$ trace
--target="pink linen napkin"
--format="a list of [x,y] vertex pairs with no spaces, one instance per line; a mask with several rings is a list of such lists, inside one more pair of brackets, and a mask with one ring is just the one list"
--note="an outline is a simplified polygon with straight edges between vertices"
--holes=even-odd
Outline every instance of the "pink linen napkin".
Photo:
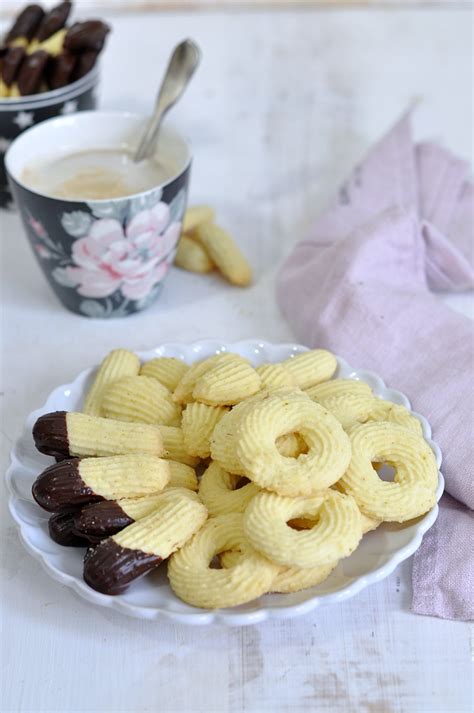
[[328,210],[317,220],[309,238],[298,244],[285,263],[278,278],[277,293],[279,304],[300,340],[311,346],[325,347],[342,355],[355,367],[372,369],[381,375],[388,385],[407,393],[415,410],[425,415],[433,426],[433,435],[443,451],[443,467],[447,491],[457,502],[445,495],[441,503],[441,515],[415,555],[413,571],[413,611],[446,618],[474,619],[474,370],[474,325],[470,320],[449,310],[429,289],[462,290],[474,288],[473,224],[474,191],[467,164],[435,144],[414,145],[411,136],[411,115],[407,113],[355,169]]

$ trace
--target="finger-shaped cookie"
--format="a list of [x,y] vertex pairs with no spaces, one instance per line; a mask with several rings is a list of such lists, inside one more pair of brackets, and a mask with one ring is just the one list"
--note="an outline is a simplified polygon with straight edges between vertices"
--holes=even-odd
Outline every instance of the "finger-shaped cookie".
[[201,499],[208,509],[210,516],[215,516],[232,512],[244,512],[249,502],[260,489],[258,486],[241,476],[229,474],[216,463],[212,462],[207,469],[201,478],[198,492]]
[[89,73],[96,63],[98,57],[100,52],[96,50],[87,50],[76,55],[66,50],[58,58],[59,62],[64,55],[71,55],[76,57],[77,59],[71,79],[72,81],[76,81]]
[[198,491],[198,480],[194,468],[186,464],[171,460],[167,460],[170,468],[170,476],[169,487],[177,487],[186,488],[194,491]]
[[134,454],[100,458],[67,459],[46,468],[38,477],[33,485],[32,492],[37,504],[51,512],[59,512],[95,501],[120,499],[126,497],[138,497],[159,492],[166,486],[170,479],[170,470],[168,462],[154,456]]
[[193,401],[193,390],[195,385],[199,378],[216,365],[222,363],[232,360],[234,355],[226,353],[222,353],[194,363],[190,367],[180,380],[173,394],[173,399],[179,403],[188,403]]
[[152,570],[188,541],[203,525],[207,517],[207,512],[197,495],[186,489],[176,488],[163,491],[156,509],[152,513],[140,519],[119,532],[103,541],[87,553],[84,564],[84,580],[94,589],[105,594],[116,595],[122,593],[132,581]]
[[228,360],[222,361],[213,366],[197,379],[192,394],[195,400],[211,405],[234,405],[258,392],[261,386],[260,378],[256,371],[247,360],[233,353]]
[[262,389],[270,390],[281,387],[288,386],[296,386],[296,383],[291,373],[280,364],[264,364],[256,368],[256,372],[260,377]]
[[199,458],[196,457],[189,454],[185,446],[183,432],[181,428],[169,426],[159,426],[162,437],[164,448],[163,457],[169,460],[178,462],[189,466],[194,467],[199,463]]
[[201,223],[194,230],[193,235],[204,247],[209,256],[224,276],[233,284],[239,286],[246,286],[250,284],[252,280],[252,271],[249,264],[234,240],[228,232],[213,223]]
[[214,218],[214,210],[208,205],[196,205],[188,208],[185,213],[183,221],[183,232],[188,232],[192,230],[202,223],[212,222]]
[[98,541],[115,534],[134,522],[135,520],[128,515],[120,505],[119,501],[111,500],[106,500],[96,503],[91,503],[83,507],[73,515],[73,521],[74,531],[84,538],[93,538]]
[[74,528],[74,513],[67,512],[54,514],[49,518],[48,527],[49,535],[54,542],[63,546],[74,547],[87,547],[89,544],[88,540],[77,534]]
[[44,10],[38,4],[30,4],[25,7],[18,15],[15,19],[13,24],[5,36],[5,44],[10,44],[17,40],[21,39],[26,43],[33,38],[39,27],[45,15]]
[[87,415],[80,413],[61,411],[57,411],[40,416],[33,427],[33,436],[36,447],[41,453],[58,457],[79,456],[108,456],[135,453],[147,454],[159,456],[164,452],[162,435],[158,426],[146,424],[131,423]]
[[190,455],[202,458],[206,458],[210,456],[210,439],[215,427],[224,414],[229,410],[225,407],[221,406],[211,406],[201,403],[195,402],[187,405],[183,413],[181,427],[183,432],[184,444],[187,451]]
[[133,376],[138,374],[140,367],[140,361],[134,353],[124,349],[117,349],[110,352],[104,359],[99,367],[91,387],[86,396],[83,411],[89,415],[98,416],[102,415],[100,410],[102,398],[102,393],[105,387],[127,376]]
[[[242,465],[244,474],[261,487],[286,496],[312,495],[318,491],[329,487],[341,477],[350,462],[351,451],[349,438],[338,421],[328,412],[302,392],[282,389],[272,393],[245,412],[237,426],[236,443],[237,458]],[[297,458],[287,458],[281,455],[276,446],[276,440],[287,432],[300,434],[307,446],[307,453]]]
[[104,45],[105,39],[111,28],[99,20],[89,20],[82,22],[77,22],[68,28],[64,43],[64,48],[74,53],[81,53],[90,50],[100,51]]
[[27,54],[20,67],[16,81],[19,92],[21,96],[26,96],[35,93],[40,90],[47,64],[49,59],[49,55],[41,49],[31,54]]
[[53,36],[65,26],[72,8],[72,2],[64,1],[52,8],[44,15],[34,37],[40,42],[41,42]]
[[[394,423],[384,422],[369,422],[352,427],[349,433],[352,449],[351,463],[337,485],[355,498],[361,510],[371,518],[387,521],[404,522],[424,514],[435,504],[438,479],[438,470],[434,455],[426,441],[413,431]],[[371,463],[389,463],[395,470],[393,482],[388,482],[381,479]]]
[[[216,608],[236,606],[255,599],[268,591],[279,568],[257,553],[246,538],[242,524],[242,515],[237,513],[228,513],[208,520],[199,532],[181,549],[172,556],[167,569],[171,587],[178,597],[195,607]],[[238,549],[243,553],[234,567],[227,569],[213,569],[210,565],[214,557],[220,553],[231,549]]]
[[0,72],[3,90],[1,96],[9,96],[9,89],[17,77],[20,68],[26,54],[25,49],[19,46],[17,47],[10,47],[6,49],[1,59]]
[[319,383],[329,380],[334,374],[337,368],[337,361],[335,357],[331,352],[321,349],[316,349],[295,355],[282,362],[282,365],[292,376],[297,385],[302,389],[306,389]]
[[104,389],[102,398],[101,407],[102,414],[106,417],[121,421],[136,422],[151,424],[179,425],[181,416],[181,410],[173,400],[171,392],[165,386],[155,379],[147,376],[141,375],[127,377],[116,382]]
[[143,364],[140,370],[140,375],[150,377],[157,380],[166,387],[169,391],[173,392],[181,379],[189,369],[189,366],[179,359],[172,357],[158,357]]
[[375,400],[370,386],[364,382],[351,379],[332,379],[311,387],[305,391],[309,396],[335,416],[344,428],[348,428],[356,422],[366,420]]
[[397,404],[379,398],[375,398],[372,403],[368,415],[366,419],[358,419],[360,420],[375,421],[373,422],[384,421],[394,423],[407,429],[421,436],[423,435],[423,430],[420,422],[408,409],[401,405]]
[[59,55],[53,58],[50,58],[46,71],[46,76],[47,84],[50,89],[58,89],[65,86],[75,79],[73,79],[77,67],[81,62],[82,58],[65,51],[62,51]]
[[134,498],[124,498],[117,500],[107,500],[85,506],[79,512],[74,515],[74,527],[76,532],[86,537],[104,538],[115,534],[134,522],[152,513],[160,504],[161,492],[157,494]]
[[[281,565],[304,568],[328,565],[351,554],[357,546],[362,536],[362,527],[359,509],[354,499],[336,491],[329,489],[311,498],[289,498],[263,491],[257,494],[250,502],[244,514],[244,530],[252,545],[269,559]],[[317,522],[310,530],[296,530],[288,525],[288,520],[310,514]]]
[[180,240],[178,246],[174,262],[176,266],[187,271],[204,274],[213,271],[215,267],[214,263],[208,255],[204,247],[196,240],[191,237],[192,233],[189,235],[182,235]]

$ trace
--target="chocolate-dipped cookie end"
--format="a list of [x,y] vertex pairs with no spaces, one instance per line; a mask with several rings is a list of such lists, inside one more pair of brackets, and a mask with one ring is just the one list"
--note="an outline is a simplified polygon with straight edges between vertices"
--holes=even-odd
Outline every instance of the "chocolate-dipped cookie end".
[[33,437],[36,448],[43,454],[59,457],[66,457],[70,455],[68,437],[67,432],[66,411],[57,411],[40,416],[34,425],[33,430]]
[[132,518],[128,516],[116,501],[103,500],[105,501],[92,504],[83,508],[75,515],[75,528],[77,532],[82,534],[87,537],[99,537],[110,536],[118,532],[134,522]]
[[73,513],[68,513],[57,513],[51,516],[48,522],[49,535],[53,541],[63,546],[76,547],[87,547],[89,542],[74,532],[74,522]]
[[108,538],[94,548],[87,551],[84,561],[84,579],[87,584],[100,593],[111,595],[118,595],[124,592],[132,581],[152,570],[160,564],[163,559],[158,556],[145,553],[140,550],[134,550],[120,546],[112,538]]
[[32,487],[32,495],[39,506],[50,512],[62,512],[83,506],[90,503],[105,500],[102,496],[96,494],[83,480],[79,472],[80,459],[71,458],[49,466],[38,476]]

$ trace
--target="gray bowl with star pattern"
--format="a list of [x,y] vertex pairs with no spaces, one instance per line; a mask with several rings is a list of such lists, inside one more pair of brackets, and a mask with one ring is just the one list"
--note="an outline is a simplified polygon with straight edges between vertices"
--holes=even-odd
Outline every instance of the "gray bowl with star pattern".
[[96,65],[90,72],[80,79],[62,88],[34,95],[10,99],[0,99],[0,208],[9,208],[12,204],[12,198],[7,179],[4,157],[9,146],[15,138],[25,130],[36,124],[53,117],[96,108],[96,89],[99,78],[98,68]]

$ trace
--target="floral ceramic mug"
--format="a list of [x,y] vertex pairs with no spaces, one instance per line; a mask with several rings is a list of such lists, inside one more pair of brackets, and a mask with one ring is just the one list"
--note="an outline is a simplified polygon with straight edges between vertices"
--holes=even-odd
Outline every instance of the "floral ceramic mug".
[[27,186],[22,179],[24,169],[45,158],[98,149],[132,149],[145,123],[144,117],[120,112],[82,112],[74,115],[48,120],[26,131],[12,143],[5,157],[6,168],[13,195],[19,209],[27,235],[39,264],[56,295],[67,309],[84,316],[98,318],[119,317],[135,313],[149,306],[158,296],[175,255],[186,205],[191,159],[190,147],[177,133],[166,127],[161,129],[157,153],[164,152],[177,168],[173,176],[163,183],[145,191],[127,197],[102,200],[74,200],[53,198]]

